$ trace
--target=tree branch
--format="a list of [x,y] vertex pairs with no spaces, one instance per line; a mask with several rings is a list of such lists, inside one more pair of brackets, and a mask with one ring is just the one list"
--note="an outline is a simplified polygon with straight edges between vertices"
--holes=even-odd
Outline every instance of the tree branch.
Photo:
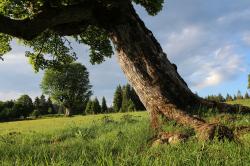
[[32,18],[28,18],[21,20],[17,20],[1,15],[0,16],[0,33],[8,34],[9,35],[27,40],[31,40],[47,29],[53,29],[53,27],[60,27],[60,25],[74,23],[78,23],[78,22],[82,24],[83,22],[94,23],[95,21],[94,22],[93,10],[95,6],[92,2],[87,4],[81,5],[67,6],[59,8],[47,8],[36,15]]

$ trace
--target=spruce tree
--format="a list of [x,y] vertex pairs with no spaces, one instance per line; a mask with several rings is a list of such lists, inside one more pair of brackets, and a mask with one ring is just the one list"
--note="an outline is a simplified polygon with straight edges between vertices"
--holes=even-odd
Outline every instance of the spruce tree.
[[136,111],[136,107],[134,103],[131,99],[129,99],[128,104],[128,108],[126,109],[130,112],[132,112]]
[[249,95],[248,92],[246,92],[244,97],[245,99],[249,99]]
[[119,84],[115,91],[113,102],[113,108],[114,112],[119,112],[122,106],[122,100],[123,102],[122,93],[122,89],[120,85]]
[[134,106],[137,111],[140,110],[146,110],[144,106],[139,97],[135,91],[134,88],[131,88],[130,92],[131,98],[131,99],[133,102]]
[[128,112],[129,102],[131,95],[130,96],[131,87],[128,83],[127,85],[123,86],[122,91],[122,103],[121,112]]
[[108,109],[106,104],[106,100],[104,96],[102,99],[101,112],[103,113],[107,113],[107,109]]
[[46,99],[44,95],[43,94],[40,96],[39,105],[39,109],[42,115],[48,114],[48,107]]
[[84,113],[87,114],[94,114],[94,112],[92,112],[92,107],[93,101],[91,100],[89,100],[85,109]]
[[95,113],[93,114],[97,114],[101,113],[101,107],[97,98],[95,98],[92,104],[91,108],[91,112]]
[[40,105],[40,101],[39,97],[36,97],[33,104],[35,110],[39,110],[40,108],[39,109]]

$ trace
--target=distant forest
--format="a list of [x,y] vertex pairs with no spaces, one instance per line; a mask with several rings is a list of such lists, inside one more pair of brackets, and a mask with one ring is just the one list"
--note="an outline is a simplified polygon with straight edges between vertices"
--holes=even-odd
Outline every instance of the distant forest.
[[[22,95],[16,100],[4,101],[6,102],[0,101],[0,121],[8,121],[25,119],[29,118],[33,119],[42,116],[60,114],[64,114],[65,110],[64,106],[58,104],[52,101],[50,97],[46,99],[45,95],[41,95],[40,97],[36,97],[33,102],[31,97],[27,95]],[[80,106],[83,108],[78,108],[72,111],[74,115],[84,115],[93,114],[108,113],[121,112],[144,111],[145,108],[134,90],[129,84],[122,86],[118,85],[114,93],[113,100],[113,105],[107,106],[105,97],[102,97],[101,103],[97,98],[97,97],[90,99],[85,103]]]

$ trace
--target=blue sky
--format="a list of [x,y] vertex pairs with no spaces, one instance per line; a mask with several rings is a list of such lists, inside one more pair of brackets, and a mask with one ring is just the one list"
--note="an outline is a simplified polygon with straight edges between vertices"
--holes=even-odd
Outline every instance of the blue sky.
[[[168,0],[163,9],[158,15],[153,17],[148,15],[141,6],[136,6],[137,11],[146,25],[154,34],[161,44],[169,59],[178,65],[178,70],[189,85],[190,88],[202,96],[221,93],[224,95],[227,93],[233,94],[240,90],[244,93],[247,89],[247,76],[250,71],[250,1],[246,0],[210,0],[208,1],[194,0],[185,1],[181,0]],[[5,56],[5,61],[0,62],[0,100],[6,100],[18,98],[22,94],[28,94],[33,98],[41,94],[39,86],[43,74],[42,72],[35,74],[24,55],[25,51],[28,49],[13,42],[12,45],[13,50]],[[90,65],[88,57],[88,47],[74,43],[74,47],[80,61],[88,68],[90,75],[90,80],[93,87],[94,96],[100,97],[105,96],[109,104],[111,104],[115,87],[119,84],[124,84],[127,82],[125,77],[118,64],[115,56],[100,65]]]

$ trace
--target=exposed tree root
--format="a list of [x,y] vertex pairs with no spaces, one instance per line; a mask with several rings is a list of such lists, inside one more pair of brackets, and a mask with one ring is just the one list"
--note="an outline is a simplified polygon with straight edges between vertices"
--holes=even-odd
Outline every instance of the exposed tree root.
[[196,129],[197,136],[199,140],[205,140],[203,141],[212,140],[215,138],[219,139],[217,140],[221,140],[228,139],[229,141],[233,141],[235,137],[234,136],[233,130],[232,130],[225,126],[217,124],[206,124]]
[[250,126],[237,126],[239,127],[234,127],[232,130],[234,131],[235,135],[239,136],[245,134],[250,133]]

